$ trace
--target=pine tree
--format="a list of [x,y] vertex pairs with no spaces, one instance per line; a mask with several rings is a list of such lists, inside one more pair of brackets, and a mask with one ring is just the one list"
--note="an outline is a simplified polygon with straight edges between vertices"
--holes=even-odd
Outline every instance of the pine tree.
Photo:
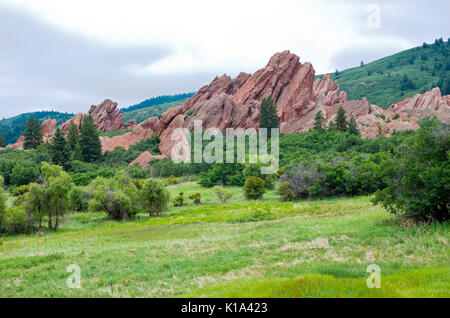
[[3,134],[1,132],[0,135],[0,147],[5,147],[6,145],[6,140]]
[[343,132],[347,131],[348,126],[346,118],[346,113],[343,107],[340,107],[338,110],[335,124],[337,130]]
[[260,112],[260,128],[267,128],[268,130],[268,136],[270,139],[271,133],[271,128],[279,128],[280,122],[280,121],[277,115],[277,111],[274,105],[274,102],[271,96],[267,96],[269,97],[263,99],[262,102]]
[[81,146],[78,142],[75,146],[74,150],[72,154],[72,160],[84,161],[83,160],[83,155]]
[[43,141],[43,137],[42,128],[38,119],[31,116],[28,121],[26,125],[26,129],[24,133],[24,149],[33,149],[39,146]]
[[77,144],[78,144],[80,137],[80,133],[78,128],[73,121],[72,121],[68,130],[67,140],[69,149],[73,152],[74,151]]
[[51,144],[50,147],[50,155],[54,164],[59,165],[63,167],[66,166],[70,156],[69,154],[69,150],[67,144],[67,142],[60,128],[57,128]]
[[83,160],[87,162],[91,162],[98,161],[101,157],[101,144],[98,133],[97,128],[91,116],[88,115],[83,118],[83,122],[80,131],[80,142],[82,156]]
[[357,125],[356,121],[352,115],[351,118],[349,122],[348,131],[351,134],[358,136],[360,136],[360,133],[357,127]]
[[315,120],[314,125],[314,130],[321,132],[324,132],[325,128],[324,127],[325,123],[325,119],[323,115],[322,111],[318,111],[315,116],[314,119]]

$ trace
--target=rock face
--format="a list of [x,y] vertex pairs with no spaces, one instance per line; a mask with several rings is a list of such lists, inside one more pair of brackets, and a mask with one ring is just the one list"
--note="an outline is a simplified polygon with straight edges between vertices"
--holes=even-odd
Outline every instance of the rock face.
[[148,138],[152,137],[153,135],[158,134],[159,130],[160,123],[157,117],[152,117],[136,126],[132,131],[127,133],[123,135],[111,137],[99,137],[102,145],[102,152],[111,151],[118,147],[122,147],[127,150],[128,150],[130,146]]
[[[49,140],[53,135],[55,131],[57,125],[57,121],[54,119],[47,119],[41,124],[43,136],[43,141],[45,142]],[[15,142],[17,143],[9,145],[5,148],[8,148],[14,150],[23,150],[24,148],[24,136],[22,136]]]
[[124,124],[124,118],[120,110],[117,109],[118,103],[114,102],[109,99],[105,99],[103,102],[96,106],[92,105],[88,113],[93,119],[98,128],[103,132],[106,132],[131,128],[136,125],[136,121],[132,121],[127,124]]
[[[105,99],[103,102],[98,105],[92,105],[88,113],[93,119],[97,127],[103,132],[108,132],[118,130],[122,130],[132,128],[136,126],[136,121],[133,120],[126,124],[124,124],[124,118],[120,110],[117,109],[118,103],[114,102],[109,99]],[[72,118],[66,122],[61,125],[61,130],[65,133],[67,133],[70,126],[71,122],[74,122],[77,127],[81,128],[82,121],[84,117],[82,113],[78,113]]]
[[[270,95],[274,99],[280,121],[280,133],[290,133],[308,130],[313,127],[315,114],[320,110],[328,123],[334,120],[339,107],[344,107],[349,119],[352,115],[356,120],[363,137],[374,137],[381,133],[388,136],[397,130],[417,129],[420,118],[435,116],[445,122],[450,123],[450,96],[442,96],[439,88],[414,96],[389,107],[386,111],[375,105],[370,104],[366,98],[359,100],[348,100],[345,92],[339,90],[338,82],[333,82],[328,74],[314,82],[315,72],[310,63],[300,63],[300,58],[286,50],[273,56],[265,67],[253,74],[241,73],[234,79],[226,75],[216,78],[208,85],[204,86],[181,106],[173,107],[163,114],[160,119],[152,117],[138,125],[134,123],[124,124],[122,115],[117,108],[117,103],[107,100],[96,106],[92,106],[89,113],[102,131],[107,131],[134,127],[132,131],[121,136],[101,138],[103,152],[110,151],[117,147],[128,149],[131,145],[150,137],[155,134],[160,136],[160,152],[170,158],[175,145],[189,148],[188,141],[183,133],[172,135],[179,127],[193,132],[195,120],[202,120],[202,129],[215,128],[222,130],[228,128],[259,128],[259,115],[261,100]],[[60,127],[66,133],[72,120],[79,127],[84,116],[80,113]],[[176,153],[180,153],[185,160],[189,158],[189,153],[184,153],[182,149],[177,149]],[[143,154],[140,160],[145,161],[149,154]]]
[[137,158],[130,163],[129,166],[133,166],[137,164],[142,168],[145,169],[149,167],[149,163],[150,161],[155,159],[159,159],[159,160],[167,158],[167,156],[163,155],[152,155],[149,151],[145,151]]

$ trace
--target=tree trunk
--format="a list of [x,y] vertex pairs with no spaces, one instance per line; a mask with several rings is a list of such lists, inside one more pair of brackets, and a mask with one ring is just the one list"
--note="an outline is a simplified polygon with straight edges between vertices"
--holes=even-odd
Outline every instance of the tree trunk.
[[48,216],[49,218],[48,223],[48,227],[51,231],[53,229],[52,220],[52,215],[50,212]]
[[55,226],[54,230],[56,231],[58,230],[59,222],[59,213],[56,213]]

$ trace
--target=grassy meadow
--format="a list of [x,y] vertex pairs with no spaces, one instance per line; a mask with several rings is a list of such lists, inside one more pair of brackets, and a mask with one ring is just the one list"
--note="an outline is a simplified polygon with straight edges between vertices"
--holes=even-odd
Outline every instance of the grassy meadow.
[[[232,188],[234,195],[228,203],[219,204],[212,189],[201,188],[194,181],[168,186],[172,199],[182,191],[188,205],[181,207],[172,207],[160,216],[151,218],[143,214],[126,223],[108,220],[104,213],[80,213],[68,214],[60,230],[39,236],[35,234],[3,237],[0,242],[0,265],[1,297],[276,297],[450,297],[450,285],[449,224],[414,225],[400,222],[380,207],[372,205],[370,197],[339,198],[281,203],[275,191],[267,192],[261,201],[244,201],[241,187]],[[381,269],[381,289],[369,289],[365,283],[370,274],[365,271],[370,264],[377,264]],[[81,268],[81,289],[69,289],[66,284],[69,274],[66,267],[75,263]],[[202,203],[197,206],[187,197],[194,192],[202,193]]]

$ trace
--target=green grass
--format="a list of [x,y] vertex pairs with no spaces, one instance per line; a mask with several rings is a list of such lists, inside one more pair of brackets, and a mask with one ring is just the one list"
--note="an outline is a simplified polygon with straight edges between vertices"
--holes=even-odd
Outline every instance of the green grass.
[[103,136],[110,137],[120,136],[132,131],[132,129],[125,129],[123,130],[118,130],[106,132],[103,132],[99,131],[99,136]]
[[155,116],[159,117],[170,108],[180,105],[183,105],[186,99],[180,100],[159,105],[148,107],[127,112],[123,113],[125,122],[129,122],[130,120],[134,120],[138,123],[142,122],[147,119]]
[[[191,193],[198,192],[202,193],[202,205],[194,205],[190,199],[185,207],[171,208],[159,217],[150,218],[140,214],[136,220],[125,223],[110,221],[101,213],[81,213],[68,215],[61,229],[56,233],[50,232],[43,236],[29,235],[10,236],[2,239],[0,247],[1,297],[218,297],[450,297],[450,281],[448,244],[449,240],[449,223],[405,227],[383,209],[371,204],[370,197],[332,198],[325,200],[280,203],[274,191],[267,193],[262,201],[244,201],[241,189],[232,188],[234,194],[229,203],[219,205],[211,189],[204,189],[191,182],[167,187],[173,197],[183,191],[186,200]],[[366,269],[369,264],[378,264],[381,269],[381,289],[366,288]],[[81,269],[81,289],[68,289],[65,282],[69,275],[65,270],[69,264],[78,264]],[[113,283],[113,294],[110,287],[111,278]]]
[[[341,71],[339,70],[340,75],[336,78],[335,73],[331,74],[332,78],[338,81],[341,90],[344,90],[347,94],[349,99],[360,99],[366,96],[370,103],[377,105],[385,109],[391,105],[419,93],[423,93],[431,88],[436,87],[438,81],[441,76],[449,76],[450,71],[445,69],[449,62],[450,46],[448,42],[444,42],[443,49],[435,50],[434,45],[430,45],[426,48],[420,47],[413,48],[375,61],[367,64],[362,67],[359,66]],[[400,83],[405,73],[412,80],[417,88],[404,91],[400,90]],[[415,57],[414,63],[410,65],[410,57]],[[426,60],[421,60],[422,54],[429,58]],[[442,69],[435,69],[438,64],[442,64]],[[359,65],[359,60],[354,62]],[[391,62],[392,68],[388,68]]]

